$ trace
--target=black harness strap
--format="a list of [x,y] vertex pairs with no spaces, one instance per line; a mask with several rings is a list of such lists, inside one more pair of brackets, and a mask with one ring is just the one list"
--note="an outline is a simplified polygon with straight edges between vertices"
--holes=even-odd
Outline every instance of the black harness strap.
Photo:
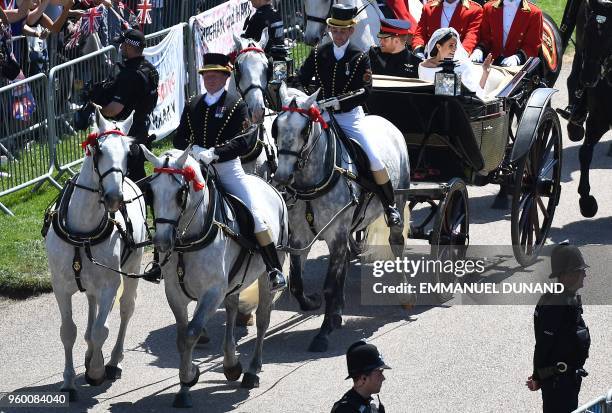
[[317,236],[317,233],[316,229],[314,225],[314,211],[312,208],[312,206],[310,201],[306,201],[305,204],[305,218],[313,235]]
[[85,292],[86,290],[83,286],[81,281],[81,277],[80,276],[82,268],[82,264],[80,252],[80,248],[76,246],[75,245],[74,251],[75,249],[75,254],[74,254],[72,266],[74,274],[75,274],[75,280],[78,288],[80,292]]
[[185,271],[185,267],[183,257],[183,253],[178,251],[177,273],[178,278],[180,287],[184,293],[189,299],[193,301],[197,301],[198,300],[191,295],[190,295],[186,288],[186,286],[184,280],[186,272]]

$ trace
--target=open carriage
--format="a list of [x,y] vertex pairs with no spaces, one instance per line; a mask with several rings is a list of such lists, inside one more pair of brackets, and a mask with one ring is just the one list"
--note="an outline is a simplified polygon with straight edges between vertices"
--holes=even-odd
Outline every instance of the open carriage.
[[[395,124],[404,134],[410,155],[411,167],[411,189],[403,190],[408,196],[410,210],[422,203],[429,204],[429,213],[423,221],[412,225],[411,238],[428,240],[432,247],[432,253],[438,256],[451,247],[466,246],[469,241],[469,206],[466,185],[500,184],[511,196],[511,231],[514,254],[519,264],[528,265],[535,260],[549,232],[561,191],[562,137],[558,116],[549,104],[555,90],[545,87],[537,74],[538,59],[530,59],[524,67],[513,75],[505,72],[505,80],[484,100],[471,96],[443,96],[434,94],[434,84],[414,79],[404,79],[375,75],[373,89],[367,105],[369,113],[383,116]],[[432,230],[424,230],[433,223]]]

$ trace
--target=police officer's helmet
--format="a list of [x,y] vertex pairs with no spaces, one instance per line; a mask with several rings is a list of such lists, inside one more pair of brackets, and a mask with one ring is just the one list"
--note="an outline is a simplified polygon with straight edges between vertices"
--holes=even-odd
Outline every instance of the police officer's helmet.
[[146,44],[144,35],[141,31],[134,29],[128,29],[122,33],[118,36],[114,38],[114,42],[117,44],[125,43],[140,49],[144,49]]
[[551,273],[549,278],[553,278],[558,277],[562,274],[585,269],[589,267],[585,262],[580,250],[575,245],[570,245],[568,241],[564,241],[553,248],[551,255]]
[[386,365],[376,346],[368,344],[364,341],[358,341],[350,346],[346,354],[347,361],[348,375],[346,379],[357,377],[361,374],[367,374],[376,369],[390,369],[390,367]]

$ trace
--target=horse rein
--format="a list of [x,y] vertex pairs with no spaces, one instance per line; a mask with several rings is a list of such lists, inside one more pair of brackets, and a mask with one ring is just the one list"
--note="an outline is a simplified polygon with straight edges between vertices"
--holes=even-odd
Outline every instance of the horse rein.
[[265,51],[258,47],[250,46],[237,52],[235,58],[235,62],[234,66],[236,73],[236,87],[238,91],[243,98],[246,98],[247,94],[253,90],[257,89],[261,91],[264,97],[266,96],[266,90],[264,86],[257,84],[251,84],[243,91],[240,86],[241,73],[239,64],[238,59],[241,55],[251,52],[263,53],[265,56]]
[[[307,139],[302,147],[298,152],[284,149],[278,149],[278,155],[289,155],[297,158],[297,168],[302,169],[307,163],[311,154],[315,148],[324,131],[328,126],[317,107],[313,105],[308,109],[303,109],[291,106],[282,106],[282,113],[287,112],[296,113],[308,119],[307,130]],[[320,123],[321,129],[313,144],[309,146],[308,144],[311,139],[314,123]]]

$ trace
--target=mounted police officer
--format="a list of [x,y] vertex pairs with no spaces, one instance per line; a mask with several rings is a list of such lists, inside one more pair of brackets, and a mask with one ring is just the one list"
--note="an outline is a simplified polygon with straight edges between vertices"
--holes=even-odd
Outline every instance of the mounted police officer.
[[[108,118],[120,120],[126,119],[134,110],[133,122],[128,135],[136,139],[135,144],[144,144],[150,148],[149,130],[150,122],[149,116],[153,111],[157,103],[159,75],[154,66],[144,58],[145,38],[142,32],[134,29],[129,29],[113,40],[120,45],[123,62],[118,64],[119,71],[116,77],[110,81],[98,85],[92,93],[91,101],[101,106],[101,113]],[[141,151],[135,151],[128,159],[128,177],[134,181],[138,181],[146,176],[144,168],[145,158]]]
[[372,70],[374,74],[386,75],[410,78],[418,78],[418,66],[421,60],[413,55],[411,51],[407,49],[406,45],[410,41],[410,24],[408,21],[393,19],[381,20],[381,26],[380,31],[377,36],[380,42],[380,47],[372,47],[369,52]]
[[[402,226],[402,216],[395,206],[393,187],[385,166],[371,143],[379,137],[378,132],[369,128],[361,105],[366,102],[372,83],[372,73],[369,56],[348,41],[355,29],[357,8],[349,5],[334,4],[331,10],[331,17],[327,19],[327,25],[333,42],[315,46],[300,69],[298,77],[303,87],[308,88],[311,84],[313,77],[315,86],[321,89],[319,97],[331,100],[322,109],[334,110],[337,123],[348,136],[357,140],[367,154],[374,181],[379,186],[378,195],[384,207],[388,226]],[[361,89],[365,89],[365,93],[340,101],[331,98]],[[329,121],[329,114],[325,113],[325,118]]]
[[347,361],[348,375],[345,379],[353,379],[353,385],[352,389],[345,393],[341,399],[335,403],[330,413],[385,413],[384,407],[380,401],[377,408],[373,403],[372,394],[376,394],[380,392],[382,384],[385,379],[383,372],[384,369],[391,369],[384,362],[382,357],[375,346],[364,341],[358,341],[350,346],[346,354]]
[[273,7],[272,0],[251,0],[252,6],[256,9],[254,13],[245,20],[241,37],[255,40],[259,42],[262,36],[262,32],[267,28],[268,38],[264,51],[269,54],[273,46],[282,46],[284,43],[284,27],[282,18],[279,12]]
[[541,297],[535,310],[534,317],[535,336],[536,340],[534,355],[534,370],[526,384],[531,391],[542,390],[543,413],[564,413],[574,411],[577,407],[582,378],[588,376],[583,366],[587,358],[590,345],[590,335],[582,316],[583,311],[580,295],[576,294],[577,290],[583,287],[583,282],[586,275],[585,269],[588,268],[578,248],[567,243],[562,243],[554,248],[551,255],[552,272],[549,278],[556,278],[565,287],[562,293],[547,293]]
[[208,165],[213,163],[219,181],[224,190],[241,199],[246,205],[253,215],[255,236],[260,246],[260,251],[270,277],[271,289],[277,291],[286,287],[286,280],[281,271],[282,267],[278,258],[276,247],[272,239],[272,235],[258,208],[256,197],[249,189],[245,173],[241,165],[240,156],[245,155],[250,149],[247,141],[243,134],[250,126],[246,104],[239,95],[227,92],[228,82],[232,70],[229,57],[223,54],[207,53],[204,57],[204,66],[198,71],[204,76],[204,83],[207,93],[193,97],[185,108],[173,142],[175,148],[183,150],[192,144],[192,155],[198,160]]

